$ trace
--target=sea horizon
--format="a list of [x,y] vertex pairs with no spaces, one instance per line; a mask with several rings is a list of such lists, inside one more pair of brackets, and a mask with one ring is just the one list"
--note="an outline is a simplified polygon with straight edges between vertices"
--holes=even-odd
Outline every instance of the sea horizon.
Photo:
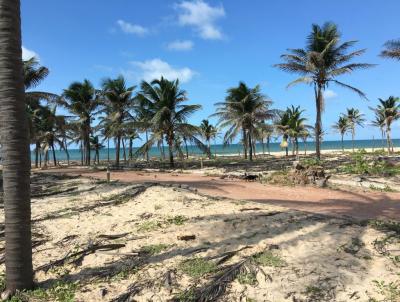
[[[211,153],[218,156],[243,155],[243,145],[236,143],[225,146],[222,144],[211,144]],[[376,139],[365,140],[355,140],[354,145],[355,149],[379,149],[386,148],[386,140]],[[321,145],[321,150],[342,150],[342,142],[339,140],[333,140],[331,141],[324,141]],[[111,160],[115,160],[115,148],[113,147],[108,150],[107,146],[99,151],[100,160],[108,160],[108,153]],[[304,144],[304,142],[299,142],[299,151],[304,153],[305,150],[312,152],[315,150],[315,141],[311,141]],[[286,150],[280,147],[280,142],[274,141],[269,144],[269,153],[275,153]],[[79,149],[68,149],[70,160],[81,160],[81,154]],[[204,154],[198,147],[192,145],[188,145],[188,150],[189,156],[192,156]],[[152,147],[149,151],[149,156],[152,158],[161,158],[161,151],[156,147]],[[268,151],[267,144],[256,143],[256,153],[267,153]],[[67,160],[66,152],[62,150],[55,150],[57,160]],[[343,140],[343,146],[345,150],[350,150],[353,148],[353,144],[351,140]],[[400,147],[400,139],[394,139],[392,140],[394,147]],[[35,151],[31,150],[31,158],[33,162],[35,158]],[[120,154],[121,154],[120,158],[123,158],[123,149],[121,148]],[[292,149],[292,145],[289,142],[289,153]],[[49,159],[52,160],[52,155],[50,150],[49,153]],[[133,148],[134,153],[138,150],[138,146]],[[181,150],[185,153],[185,146],[183,146]],[[93,150],[91,156],[93,159],[95,154]],[[168,152],[168,147],[165,147],[165,152]],[[126,148],[126,152],[128,152],[128,148]],[[139,156],[140,159],[143,156]]]

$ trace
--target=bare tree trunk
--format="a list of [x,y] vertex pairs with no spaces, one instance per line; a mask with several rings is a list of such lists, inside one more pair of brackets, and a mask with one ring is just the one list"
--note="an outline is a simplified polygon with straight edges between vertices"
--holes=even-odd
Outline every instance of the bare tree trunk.
[[22,68],[20,4],[20,0],[0,0],[0,38],[1,44],[0,53],[0,128],[2,141],[4,205],[5,217],[5,253],[6,289],[8,293],[12,293],[16,290],[32,289],[33,285],[31,230],[30,183],[30,171],[31,167],[30,156],[28,119],[26,115],[26,107],[24,93],[24,84]]

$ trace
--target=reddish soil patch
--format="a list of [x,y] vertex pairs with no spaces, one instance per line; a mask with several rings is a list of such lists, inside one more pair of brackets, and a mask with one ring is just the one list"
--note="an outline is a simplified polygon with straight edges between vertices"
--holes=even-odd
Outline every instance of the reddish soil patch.
[[[360,190],[335,190],[310,187],[283,187],[279,186],[265,185],[255,182],[247,182],[239,180],[228,180],[194,174],[152,173],[129,171],[117,172],[113,171],[111,179],[129,182],[155,182],[167,184],[184,184],[197,189],[199,192],[213,196],[225,197],[233,199],[246,200],[250,200],[262,203],[283,206],[292,209],[316,213],[332,215],[345,215],[361,219],[372,218],[386,218],[400,220],[400,193],[364,192]],[[45,171],[49,173],[65,173],[105,179],[107,174],[104,172],[94,172],[83,169],[54,169]]]

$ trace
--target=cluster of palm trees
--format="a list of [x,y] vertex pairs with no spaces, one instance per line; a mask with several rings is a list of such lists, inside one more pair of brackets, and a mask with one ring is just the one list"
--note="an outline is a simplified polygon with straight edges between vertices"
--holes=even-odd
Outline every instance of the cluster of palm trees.
[[[375,114],[375,118],[370,124],[380,129],[382,137],[382,141],[384,141],[385,134],[388,154],[394,153],[394,148],[391,136],[391,128],[394,121],[400,119],[400,99],[392,96],[385,100],[379,98],[379,104],[375,108],[371,107],[370,108]],[[344,136],[350,131],[352,139],[352,148],[354,152],[354,142],[356,126],[360,126],[363,127],[366,121],[363,114],[357,109],[353,108],[347,108],[347,112],[341,115],[336,123],[331,127],[341,134],[342,149],[344,152]],[[382,144],[384,149],[384,144]]]
[[[125,161],[134,157],[142,154],[149,160],[149,149],[157,143],[165,159],[164,141],[167,144],[170,164],[174,167],[174,153],[183,156],[183,144],[186,149],[186,156],[188,156],[188,143],[193,143],[210,156],[210,140],[216,136],[217,130],[205,120],[200,128],[187,122],[190,115],[202,107],[198,105],[187,105],[187,92],[179,88],[179,80],[171,81],[164,78],[150,82],[143,81],[140,86],[140,91],[135,92],[136,86],[128,87],[124,78],[120,76],[114,79],[108,78],[102,81],[100,89],[96,89],[90,81],[74,82],[65,90],[61,96],[39,92],[27,92],[29,119],[31,127],[31,141],[35,146],[35,166],[41,166],[43,153],[45,167],[49,159],[48,153],[52,150],[54,165],[57,165],[55,146],[65,151],[69,162],[68,145],[74,143],[80,146],[82,164],[89,165],[93,162],[99,162],[100,157],[99,152],[104,147],[103,142],[107,141],[108,146],[111,138],[115,143],[115,165],[119,167],[121,148]],[[47,75],[49,71],[44,67],[39,66],[35,58],[24,62],[26,73],[29,77],[29,83],[39,84]],[[139,133],[144,133],[147,141],[139,149],[134,152],[133,147],[133,140],[140,138]],[[56,114],[56,105],[64,108],[72,115],[68,116]],[[94,126],[95,117],[99,117],[99,122]],[[207,148],[202,141],[202,136],[208,144]],[[94,160],[90,159],[93,151],[95,155]],[[27,90],[33,86],[26,85]]]

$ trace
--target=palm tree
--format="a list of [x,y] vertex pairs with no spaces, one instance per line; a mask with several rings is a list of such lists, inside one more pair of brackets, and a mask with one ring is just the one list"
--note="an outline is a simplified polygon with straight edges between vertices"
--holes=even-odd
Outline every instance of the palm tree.
[[95,157],[93,161],[95,163],[99,164],[100,158],[100,150],[104,148],[104,145],[101,143],[98,135],[94,135],[96,136],[91,136],[90,141],[92,149],[93,150],[95,151]]
[[[161,139],[165,138],[169,148],[169,156],[170,166],[174,168],[174,150],[181,153],[179,141],[184,137],[188,138],[196,143],[203,151],[207,149],[196,137],[199,133],[199,128],[187,122],[187,118],[196,111],[200,109],[202,105],[189,105],[183,104],[187,99],[187,95],[186,91],[180,89],[179,80],[170,81],[162,77],[160,79],[154,80],[150,83],[143,81],[141,84],[141,90],[138,96],[139,101],[146,105],[150,119],[149,120],[151,126],[152,134],[148,140],[136,153],[145,153],[153,145]],[[149,122],[145,121],[146,125]]]
[[110,133],[115,139],[116,143],[116,166],[119,167],[120,159],[120,147],[124,129],[124,123],[133,118],[130,112],[134,106],[134,99],[132,95],[135,88],[135,86],[127,87],[125,80],[122,75],[115,79],[105,79],[102,84],[102,94],[104,97],[105,111],[107,116]]
[[350,63],[350,61],[364,53],[365,49],[347,53],[347,50],[354,45],[357,41],[348,41],[340,44],[341,35],[339,32],[336,25],[332,23],[326,23],[321,27],[317,24],[312,25],[312,31],[308,37],[305,49],[289,49],[289,54],[285,54],[281,56],[285,63],[274,65],[282,70],[287,72],[300,74],[302,76],[291,83],[287,87],[300,83],[305,83],[313,86],[314,90],[316,106],[316,120],[315,127],[316,153],[318,160],[320,157],[320,153],[322,134],[322,124],[321,117],[324,106],[324,92],[330,83],[333,83],[356,92],[361,97],[366,98],[366,96],[361,90],[337,80],[338,76],[349,74],[358,69],[364,69],[374,66],[370,64],[360,63]]
[[268,154],[270,154],[270,141],[274,131],[273,130],[273,126],[264,122],[262,123],[260,123],[255,133],[256,138],[261,142],[262,147],[263,151],[263,156],[265,153],[265,142],[266,140],[267,150]]
[[98,112],[96,111],[101,104],[98,91],[94,87],[90,81],[85,79],[83,82],[73,82],[68,88],[64,90],[63,97],[59,102],[78,118],[71,123],[77,123],[79,126],[79,139],[82,145],[82,155],[83,163],[90,166],[90,138],[92,131],[91,123],[95,116]]
[[303,142],[304,146],[304,155],[307,155],[307,139],[312,137],[312,134],[310,130],[313,127],[309,126],[300,131],[299,135],[301,138]]
[[384,114],[384,112],[380,111],[376,111],[376,109],[375,108],[371,108],[374,112],[375,110],[375,118],[371,123],[372,126],[379,128],[380,132],[381,130],[381,135],[382,145],[383,151],[385,148],[385,132],[386,122]]
[[342,150],[344,153],[344,136],[348,131],[350,127],[350,124],[348,118],[345,116],[340,116],[338,120],[332,127],[335,130],[341,135],[341,142]]
[[348,120],[349,126],[350,131],[351,129],[352,137],[352,146],[353,152],[354,152],[355,145],[354,147],[355,130],[357,125],[363,127],[363,123],[365,122],[364,115],[365,114],[360,113],[358,109],[351,108],[347,108],[347,113],[344,117]]
[[288,144],[290,124],[290,118],[289,113],[287,110],[278,113],[278,117],[275,121],[274,125],[278,133],[282,134],[282,138],[281,147],[285,147],[286,156],[288,156]]
[[247,158],[247,148],[249,148],[249,158],[251,162],[253,158],[253,147],[254,135],[260,123],[262,123],[266,120],[271,119],[275,116],[276,112],[275,110],[269,110],[272,103],[266,96],[261,93],[259,84],[253,88],[248,87],[244,82],[240,82],[238,86],[228,89],[228,94],[224,102],[216,103],[217,112],[211,116],[217,116],[219,119],[219,124],[222,128],[229,127],[224,137],[224,144],[228,144],[233,141],[238,134],[242,131],[242,136],[245,158]]
[[5,214],[5,239],[6,293],[11,294],[17,290],[31,289],[33,284],[31,229],[30,186],[30,165],[29,132],[24,95],[24,85],[21,44],[20,0],[0,0],[0,38],[1,42],[0,53],[0,121],[1,141],[2,145],[3,185],[4,193],[3,197]]
[[[385,129],[387,140],[388,152],[389,154],[394,151],[393,144],[391,138],[391,129],[392,123],[396,120],[400,118],[400,99],[396,97],[390,96],[387,100],[379,99],[380,104],[374,109],[370,108],[375,111],[376,117],[376,123],[378,123],[378,117],[380,122],[384,121]],[[382,132],[382,127],[381,130]]]
[[300,106],[295,107],[292,105],[292,106],[287,108],[287,110],[289,117],[289,135],[292,139],[292,145],[293,147],[292,152],[293,156],[296,151],[296,156],[298,157],[299,146],[298,141],[299,136],[301,135],[303,131],[307,129],[308,125],[305,125],[306,118],[302,117],[304,110],[300,110]]
[[211,158],[211,139],[213,139],[217,134],[217,128],[208,122],[210,121],[206,119],[203,119],[200,125],[200,130],[202,137],[206,140],[208,148],[208,156],[210,160]]
[[380,55],[385,58],[390,58],[400,60],[400,39],[398,40],[393,40],[387,41],[384,45],[385,49],[382,51]]

